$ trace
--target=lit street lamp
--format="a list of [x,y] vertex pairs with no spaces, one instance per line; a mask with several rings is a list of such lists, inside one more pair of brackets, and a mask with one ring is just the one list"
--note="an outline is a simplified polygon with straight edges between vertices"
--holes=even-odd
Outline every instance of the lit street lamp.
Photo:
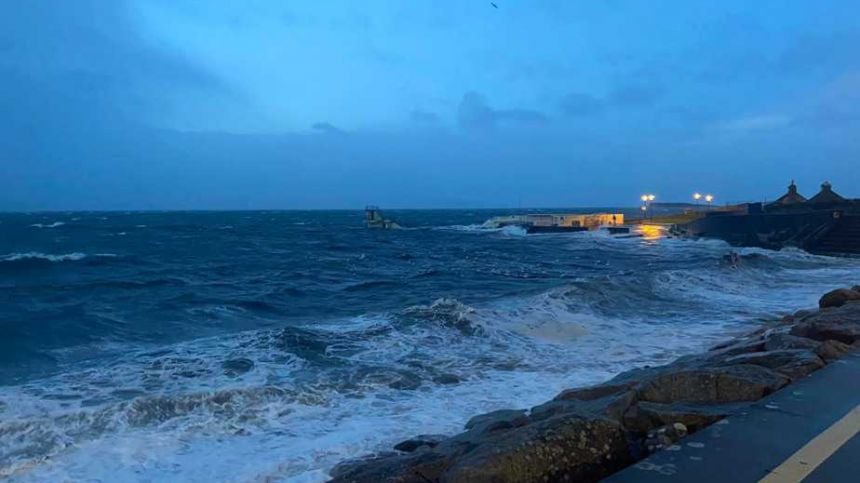
[[693,195],[693,199],[694,199],[697,206],[698,206],[700,201],[702,197],[702,194],[698,192],[695,192]]
[[643,206],[640,208],[643,213],[643,219],[647,215],[650,207],[650,203],[656,199],[656,196],[652,194],[643,194],[640,198],[643,202]]
[[708,204],[709,210],[711,207],[711,205],[714,199],[714,196],[710,194],[708,194],[704,196],[705,200]]

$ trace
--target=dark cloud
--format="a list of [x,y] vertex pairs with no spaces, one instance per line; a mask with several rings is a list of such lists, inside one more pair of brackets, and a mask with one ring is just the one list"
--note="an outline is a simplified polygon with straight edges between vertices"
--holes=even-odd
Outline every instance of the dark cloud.
[[536,110],[522,109],[494,109],[488,105],[484,97],[475,92],[468,92],[463,96],[458,109],[458,120],[461,127],[472,129],[491,129],[504,122],[508,121],[516,123],[546,123],[546,116]]
[[215,98],[234,95],[222,81],[175,52],[155,48],[138,34],[133,14],[124,1],[83,0],[72,2],[35,0],[25,2],[4,2],[0,9],[0,79],[2,85],[0,99],[6,111],[4,118],[31,118],[52,119],[64,114],[81,119],[109,118],[113,122],[122,119],[129,121],[145,121],[171,114],[176,103],[186,102],[196,94],[207,97],[210,103]]
[[571,93],[562,98],[560,102],[560,109],[566,115],[573,117],[585,117],[594,115],[600,113],[604,108],[604,101],[588,94],[575,93]]

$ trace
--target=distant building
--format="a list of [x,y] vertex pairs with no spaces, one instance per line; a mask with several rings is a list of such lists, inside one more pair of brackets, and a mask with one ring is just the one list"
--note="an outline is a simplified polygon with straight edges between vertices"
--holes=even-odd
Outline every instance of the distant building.
[[838,204],[846,201],[847,200],[832,190],[832,187],[830,183],[825,181],[821,186],[820,192],[807,201],[808,203],[817,205],[830,204]]
[[798,192],[797,187],[793,179],[788,187],[787,193],[782,196],[772,203],[774,205],[791,205],[796,204],[803,203],[808,200]]

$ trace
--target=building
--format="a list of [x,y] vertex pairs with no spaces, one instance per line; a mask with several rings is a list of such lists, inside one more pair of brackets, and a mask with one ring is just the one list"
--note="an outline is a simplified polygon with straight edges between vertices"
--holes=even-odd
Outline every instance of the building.
[[820,192],[807,201],[809,203],[815,205],[833,205],[846,202],[847,200],[832,190],[832,186],[829,182],[825,181],[821,186]]
[[770,205],[792,205],[802,203],[807,201],[807,199],[799,193],[796,185],[793,179],[788,187],[787,193],[782,196],[772,203]]

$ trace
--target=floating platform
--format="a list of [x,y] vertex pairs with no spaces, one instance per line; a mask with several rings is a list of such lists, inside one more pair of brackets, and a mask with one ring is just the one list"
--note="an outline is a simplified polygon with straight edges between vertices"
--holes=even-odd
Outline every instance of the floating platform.
[[624,233],[629,232],[629,228],[620,226],[624,224],[624,215],[619,213],[569,214],[534,214],[499,216],[487,220],[483,225],[488,228],[502,228],[506,226],[517,226],[523,228],[528,233],[552,233],[575,232],[594,230],[605,228],[612,230],[620,230],[613,233]]

